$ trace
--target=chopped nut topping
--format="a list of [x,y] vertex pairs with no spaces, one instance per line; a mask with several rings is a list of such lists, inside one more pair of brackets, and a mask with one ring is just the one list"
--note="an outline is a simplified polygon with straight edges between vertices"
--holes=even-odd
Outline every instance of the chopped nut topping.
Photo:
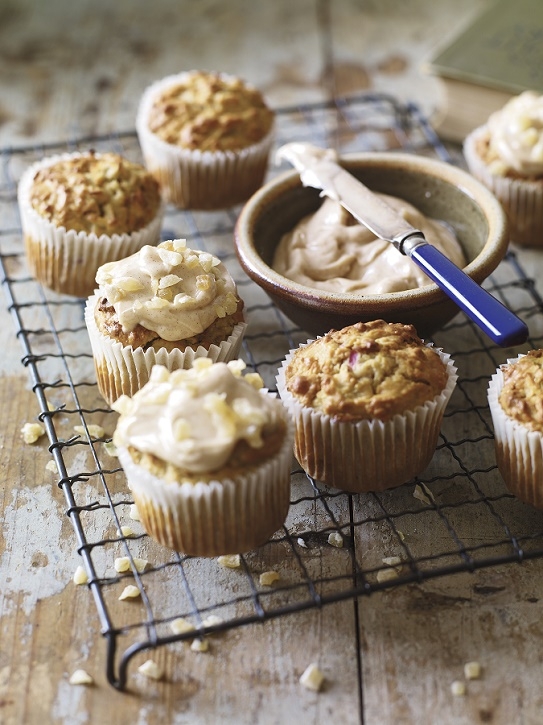
[[[132,570],[131,569],[130,557],[119,557],[115,559],[115,568],[117,572],[121,573]],[[133,558],[134,565],[138,573],[142,573],[146,568],[148,564],[148,560],[137,558]]]
[[191,644],[191,650],[195,652],[207,652],[209,649],[209,642],[205,639],[194,639]]
[[[101,426],[94,424],[87,425],[88,434],[93,438],[100,438],[104,437],[105,433],[104,429]],[[86,431],[85,427],[77,425],[73,427],[75,432],[81,435],[85,435]]]
[[203,626],[205,627],[209,627],[216,626],[222,624],[224,620],[220,617],[215,615],[209,615],[207,618],[202,621]]
[[260,585],[265,586],[270,586],[281,578],[276,571],[270,570],[272,571],[268,571],[261,573],[259,579]]
[[45,469],[53,473],[58,473],[58,468],[56,462],[53,460],[49,460],[45,467]]
[[131,504],[130,507],[130,511],[129,515],[132,520],[140,522],[141,520],[136,504]]
[[149,659],[138,667],[138,672],[143,675],[151,679],[158,680],[162,678],[164,673],[162,668],[153,660]]
[[233,555],[227,555],[219,556],[217,560],[220,565],[227,568],[240,568],[241,564],[240,554],[235,554]]
[[69,683],[73,685],[93,685],[94,681],[92,677],[83,669],[77,669],[72,674],[69,679]]
[[388,568],[390,569],[378,570],[376,577],[378,582],[380,583],[393,580],[398,578],[399,572],[394,568]]
[[104,444],[104,449],[107,454],[112,457],[117,457],[118,453],[117,454],[117,449],[113,441],[109,441]]
[[79,565],[76,569],[73,576],[73,580],[74,584],[78,585],[82,585],[88,583],[88,577],[86,572],[83,566]]
[[128,526],[121,526],[120,530],[118,532],[119,535],[125,537],[129,538],[134,536],[134,531]]
[[343,536],[338,532],[331,532],[328,537],[328,543],[332,546],[336,548],[343,548],[343,542],[344,544]]
[[119,600],[133,599],[140,596],[140,591],[137,586],[131,585],[127,585],[124,589],[119,597]]
[[481,675],[481,666],[479,662],[475,661],[471,661],[464,664],[464,675],[466,679],[470,680],[475,679],[479,679]]
[[458,680],[451,683],[451,693],[455,696],[464,696],[466,693],[466,686],[464,682]]
[[175,634],[182,634],[196,630],[193,624],[184,618],[180,617],[173,620],[170,624],[171,631]]
[[321,688],[324,681],[324,676],[318,667],[316,663],[311,663],[300,677],[300,683],[306,688],[318,692]]
[[28,444],[33,444],[37,442],[45,433],[44,427],[39,423],[25,423],[21,429],[21,432],[23,436],[24,442]]

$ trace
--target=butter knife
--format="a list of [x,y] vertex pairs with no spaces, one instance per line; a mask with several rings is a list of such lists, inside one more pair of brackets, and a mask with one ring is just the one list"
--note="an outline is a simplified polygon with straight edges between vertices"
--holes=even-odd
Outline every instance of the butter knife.
[[310,144],[297,142],[284,145],[277,150],[277,160],[285,159],[299,172],[303,185],[320,189],[324,195],[336,200],[360,222],[379,238],[390,242],[403,254],[407,256],[423,270],[458,306],[471,319],[497,344],[504,347],[517,345],[525,342],[528,336],[528,329],[524,322],[452,262],[439,250],[428,242],[421,231],[415,228],[378,196],[338,164],[334,151],[319,148]]

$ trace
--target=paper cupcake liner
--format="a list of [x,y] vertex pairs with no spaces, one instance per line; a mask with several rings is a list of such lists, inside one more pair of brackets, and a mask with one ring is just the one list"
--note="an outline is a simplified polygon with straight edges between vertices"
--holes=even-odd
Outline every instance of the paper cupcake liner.
[[122,393],[131,397],[148,381],[151,369],[156,364],[164,365],[168,370],[189,369],[197,357],[208,357],[214,362],[227,362],[238,357],[247,324],[243,322],[237,323],[232,332],[220,345],[200,346],[195,350],[188,348],[184,351],[177,349],[169,351],[165,348],[157,350],[150,348],[146,350],[125,345],[100,333],[94,318],[94,311],[99,297],[95,294],[88,298],[85,309],[85,320],[91,345],[99,391],[110,406]]
[[292,461],[292,447],[293,425],[284,415],[287,429],[282,446],[277,455],[250,471],[233,479],[221,480],[219,471],[216,479],[210,482],[182,483],[168,483],[134,462],[126,449],[119,448],[118,454],[143,525],[148,534],[164,546],[194,556],[209,557],[246,552],[264,544],[284,524],[290,504],[290,476]]
[[[488,402],[494,427],[495,449],[498,468],[508,490],[519,499],[537,508],[543,508],[543,433],[530,430],[507,415],[501,406],[499,396],[504,385],[503,371],[499,368],[491,378],[488,389]],[[522,356],[507,360],[508,365],[517,362]]]
[[510,232],[511,239],[519,245],[531,247],[543,247],[543,183],[538,181],[518,179],[492,174],[478,152],[479,145],[488,132],[485,126],[476,129],[467,136],[464,143],[464,156],[470,173],[487,187],[498,199],[502,204],[509,220]]
[[313,409],[302,406],[286,388],[285,370],[296,350],[290,351],[279,370],[277,378],[278,392],[295,421],[295,438],[294,453],[302,468],[312,477],[338,489],[356,493],[360,492],[379,491],[398,486],[408,481],[425,469],[432,458],[436,448],[444,412],[456,384],[456,369],[449,355],[436,348],[438,354],[447,367],[448,381],[443,391],[433,399],[411,411],[394,416],[390,421],[366,420],[355,422],[340,421]]
[[148,129],[148,119],[153,100],[157,93],[186,77],[188,72],[172,75],[155,82],[144,91],[137,113],[136,128],[146,166],[160,183],[165,199],[179,208],[198,209],[220,209],[244,202],[261,186],[267,170],[269,154],[275,137],[274,125],[266,136],[257,143],[237,151],[215,152],[184,149],[165,142]]
[[83,154],[76,153],[53,156],[34,164],[25,171],[21,178],[18,188],[18,198],[27,262],[32,275],[43,284],[54,291],[83,298],[93,293],[96,286],[95,276],[98,268],[107,262],[119,260],[134,253],[146,244],[154,245],[159,242],[164,209],[162,205],[157,215],[146,227],[130,234],[115,234],[111,236],[67,230],[63,227],[58,227],[37,213],[30,203],[30,194],[34,176],[40,169],[45,168],[65,159],[75,158]]

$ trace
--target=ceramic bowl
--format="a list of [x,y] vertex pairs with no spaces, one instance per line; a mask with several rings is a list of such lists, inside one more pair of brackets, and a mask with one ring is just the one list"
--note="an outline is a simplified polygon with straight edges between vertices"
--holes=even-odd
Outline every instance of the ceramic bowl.
[[[428,337],[438,330],[460,310],[433,282],[419,289],[386,294],[368,295],[326,292],[296,283],[274,271],[271,266],[275,248],[284,234],[289,231],[305,216],[314,212],[322,202],[318,190],[302,186],[298,172],[293,171],[278,175],[253,195],[242,209],[235,228],[236,253],[243,269],[269,296],[279,309],[296,324],[313,335],[323,335],[331,329],[340,329],[355,322],[375,319],[414,324],[420,337]],[[496,268],[506,253],[509,241],[507,219],[499,202],[481,183],[461,169],[443,162],[402,152],[365,152],[342,157],[340,163],[372,190],[400,197],[417,207],[423,214],[448,223],[454,228],[468,262],[464,271],[478,283],[482,283]]]

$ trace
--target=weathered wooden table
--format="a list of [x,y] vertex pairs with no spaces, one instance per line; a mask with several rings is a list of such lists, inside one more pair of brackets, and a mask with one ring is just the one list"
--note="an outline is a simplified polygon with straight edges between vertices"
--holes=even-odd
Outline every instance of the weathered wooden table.
[[[133,123],[139,95],[150,81],[177,70],[198,67],[238,73],[259,86],[279,113],[280,142],[301,136],[345,150],[397,146],[436,156],[448,150],[434,147],[406,103],[415,102],[425,117],[440,109],[441,91],[438,81],[420,74],[419,63],[431,48],[487,4],[483,0],[379,2],[308,0],[266,3],[241,0],[77,2],[19,0],[0,4],[0,159],[0,255],[5,272],[1,319],[0,399],[2,406],[0,523],[0,723],[359,723],[534,724],[543,722],[541,686],[543,515],[509,498],[496,470],[485,396],[489,374],[514,351],[496,350],[460,316],[435,338],[455,357],[461,377],[434,461],[421,478],[431,493],[430,499],[416,497],[415,482],[382,496],[350,497],[315,486],[294,468],[292,509],[286,527],[269,545],[244,556],[241,571],[221,568],[216,562],[178,559],[151,542],[129,515],[129,498],[123,477],[102,438],[89,435],[89,424],[102,425],[107,441],[116,420],[96,393],[80,302],[50,295],[29,279],[24,266],[14,191],[20,171],[35,157],[77,146],[112,147],[138,159]],[[277,364],[290,345],[308,338],[272,309],[266,297],[244,279],[234,257],[231,235],[237,209],[215,214],[167,214],[164,230],[221,253],[237,280],[251,316],[244,356],[272,385]],[[543,260],[538,252],[515,249],[516,257],[504,263],[491,283],[529,321],[532,346],[541,346],[543,312],[538,303]],[[211,614],[222,618],[205,654],[190,650],[191,639],[166,644],[172,619],[182,613],[198,626]],[[126,555],[148,559],[150,567],[140,578],[116,573],[113,559]],[[32,446],[23,443],[19,429],[41,413],[50,433]],[[302,688],[298,680],[309,662],[317,662],[326,679],[319,693]],[[141,675],[136,668],[151,656],[166,672],[158,683]],[[404,563],[398,579],[384,580],[384,557],[399,556]],[[137,583],[144,596],[129,603],[117,600],[126,583]],[[93,676],[94,686],[69,685],[69,676],[80,667]],[[71,577],[81,563],[92,573],[91,586],[75,586]],[[465,681],[463,667],[470,660],[482,664],[481,678]],[[261,587],[258,574],[274,568],[281,576],[273,587]],[[467,682],[464,697],[451,694],[452,682]],[[343,549],[327,543],[331,532],[343,534]],[[345,107],[326,104],[346,94],[355,99]],[[137,537],[119,536],[118,525],[130,525]],[[61,464],[61,473],[49,470],[52,459]]]

